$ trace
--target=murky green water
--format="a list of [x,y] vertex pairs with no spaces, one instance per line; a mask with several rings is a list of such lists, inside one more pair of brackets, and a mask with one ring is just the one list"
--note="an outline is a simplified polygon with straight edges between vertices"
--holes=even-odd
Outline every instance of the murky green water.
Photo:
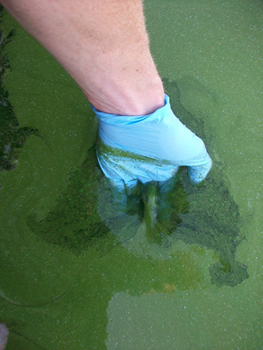
[[[262,196],[263,125],[262,120],[263,98],[263,3],[259,1],[168,1],[146,0],[145,10],[153,55],[177,115],[198,134],[204,138],[214,162],[213,170],[202,188],[191,187],[184,172],[174,186],[175,198],[169,198],[173,210],[167,221],[154,230],[147,229],[147,222],[139,216],[140,208],[134,206],[132,213],[112,206],[110,192],[97,166],[93,146],[96,135],[96,121],[89,105],[76,85],[50,56],[5,13],[4,20],[6,31],[15,28],[14,40],[5,49],[11,65],[5,76],[5,86],[20,128],[29,127],[39,132],[30,134],[19,152],[17,167],[13,170],[1,173],[1,226],[0,321],[6,323],[11,331],[7,349],[139,349],[263,349],[262,286],[263,207]],[[167,233],[161,241],[155,242],[160,231]],[[175,231],[167,222],[179,225]]]

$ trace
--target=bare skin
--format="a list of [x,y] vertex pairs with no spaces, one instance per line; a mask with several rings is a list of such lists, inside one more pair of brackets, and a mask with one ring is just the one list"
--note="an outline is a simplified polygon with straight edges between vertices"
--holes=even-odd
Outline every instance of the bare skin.
[[8,0],[1,0],[2,4],[30,34],[36,38],[58,61],[80,86],[87,98],[98,110],[109,113],[123,115],[145,115],[151,113],[164,105],[164,90],[149,49],[149,43],[144,20],[142,0]]

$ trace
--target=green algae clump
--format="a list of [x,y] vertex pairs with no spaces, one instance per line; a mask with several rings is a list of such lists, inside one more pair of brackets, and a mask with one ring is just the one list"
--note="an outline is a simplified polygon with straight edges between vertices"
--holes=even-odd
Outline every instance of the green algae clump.
[[23,146],[27,138],[31,135],[39,136],[38,130],[28,126],[20,127],[12,106],[8,98],[9,94],[4,85],[4,78],[5,74],[10,68],[10,63],[5,51],[6,45],[11,42],[14,35],[13,29],[6,36],[2,29],[2,16],[3,8],[0,4],[0,24],[1,28],[0,37],[0,123],[1,127],[0,136],[0,171],[6,170],[9,171],[14,169],[17,163],[19,151]]
[[[233,287],[249,277],[246,266],[236,261],[235,253],[237,247],[243,239],[240,234],[240,224],[241,220],[238,206],[231,195],[227,181],[215,163],[208,176],[200,186],[192,186],[186,173],[182,171],[182,179],[185,190],[188,194],[189,209],[186,215],[183,215],[181,223],[173,235],[176,240],[182,240],[186,243],[191,244],[196,244],[214,250],[219,258],[219,261],[209,267],[209,271],[212,283],[218,286],[227,285]],[[203,120],[204,116],[195,116],[185,109],[181,103],[180,91],[176,82],[174,82],[164,79],[164,86],[171,98],[171,106],[177,117],[189,128],[204,140],[209,153],[213,156],[213,149],[210,150],[213,138],[211,132],[206,126]],[[199,82],[195,81],[196,89]]]
[[97,198],[95,189],[97,180],[103,176],[98,167],[94,145],[90,150],[87,158],[79,170],[74,171],[69,177],[68,185],[61,193],[56,205],[47,215],[44,219],[38,220],[36,215],[32,214],[28,216],[27,223],[30,229],[40,238],[49,243],[60,246],[62,249],[66,249],[77,255],[104,237],[109,233],[109,229],[102,223],[97,213]]

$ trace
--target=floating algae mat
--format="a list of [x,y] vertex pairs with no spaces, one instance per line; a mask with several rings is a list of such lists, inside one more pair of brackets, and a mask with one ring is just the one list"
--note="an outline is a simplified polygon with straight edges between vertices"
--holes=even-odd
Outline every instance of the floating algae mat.
[[[21,128],[14,112],[11,104],[8,99],[8,92],[3,83],[4,74],[10,69],[9,61],[5,53],[5,48],[7,44],[11,42],[14,35],[13,29],[7,34],[1,31],[0,40],[0,123],[1,127],[0,138],[0,170],[12,170],[16,167],[19,151],[23,146],[28,136],[33,134],[39,137],[37,129],[27,126]],[[1,25],[3,8],[0,4],[0,23]]]
[[[235,256],[236,247],[242,240],[239,234],[239,217],[238,208],[228,191],[223,181],[217,178],[213,171],[202,187],[197,187],[190,184],[187,173],[183,171],[174,180],[169,192],[163,195],[158,186],[152,183],[145,185],[139,184],[138,187],[144,187],[137,193],[137,197],[128,196],[126,208],[118,208],[112,199],[111,187],[100,189],[99,204],[100,216],[108,227],[117,235],[119,239],[128,249],[136,254],[140,254],[146,257],[159,258],[168,258],[176,241],[181,240],[186,243],[199,245],[215,251],[218,257],[218,262],[210,266],[211,282],[217,286],[224,285],[234,286],[249,277],[245,266],[236,261]],[[153,186],[156,187],[153,193]],[[154,210],[155,214],[151,214]]]
[[67,188],[62,192],[56,206],[47,215],[43,220],[38,220],[35,214],[31,214],[27,219],[27,223],[31,230],[48,243],[59,245],[61,248],[66,249],[77,255],[99,240],[106,237],[109,233],[109,229],[101,221],[96,211],[97,201],[95,188],[98,181],[103,176],[97,164],[95,148],[94,145],[89,152],[88,157],[79,170],[72,173],[69,177]]
[[[249,277],[245,266],[236,261],[235,254],[237,246],[243,239],[239,235],[240,217],[238,207],[229,193],[226,183],[215,166],[206,180],[199,186],[192,185],[184,168],[172,179],[164,183],[149,183],[144,185],[140,183],[134,188],[123,193],[115,193],[109,182],[101,173],[96,158],[95,147],[92,147],[86,160],[80,169],[72,173],[68,181],[68,185],[61,194],[56,206],[49,212],[45,218],[40,220],[35,215],[30,215],[27,220],[28,226],[40,238],[78,255],[90,246],[104,238],[107,243],[104,249],[111,249],[112,245],[121,244],[136,255],[154,258],[168,258],[171,251],[178,240],[212,249],[216,254],[218,261],[210,267],[211,282],[218,286],[225,285],[234,286]],[[165,87],[173,102],[172,106],[175,113],[181,120],[199,136],[205,140],[210,136],[202,123],[182,107],[180,100],[180,94],[176,83],[165,80]]]

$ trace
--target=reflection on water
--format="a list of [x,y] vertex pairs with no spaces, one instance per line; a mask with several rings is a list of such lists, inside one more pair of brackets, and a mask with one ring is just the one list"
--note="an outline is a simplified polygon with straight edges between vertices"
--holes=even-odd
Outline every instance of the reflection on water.
[[166,248],[171,247],[172,243],[170,238],[182,220],[181,214],[187,213],[189,204],[187,198],[187,194],[184,190],[183,185],[179,177],[174,177],[168,181],[160,183],[154,182],[143,184],[139,182],[134,188],[125,188],[125,193],[116,193],[118,190],[110,184],[108,180],[102,179],[99,184],[99,215],[105,223],[118,238],[127,248],[132,250],[134,254],[138,254],[142,256],[153,256],[152,247],[158,251],[163,251],[167,256]]

